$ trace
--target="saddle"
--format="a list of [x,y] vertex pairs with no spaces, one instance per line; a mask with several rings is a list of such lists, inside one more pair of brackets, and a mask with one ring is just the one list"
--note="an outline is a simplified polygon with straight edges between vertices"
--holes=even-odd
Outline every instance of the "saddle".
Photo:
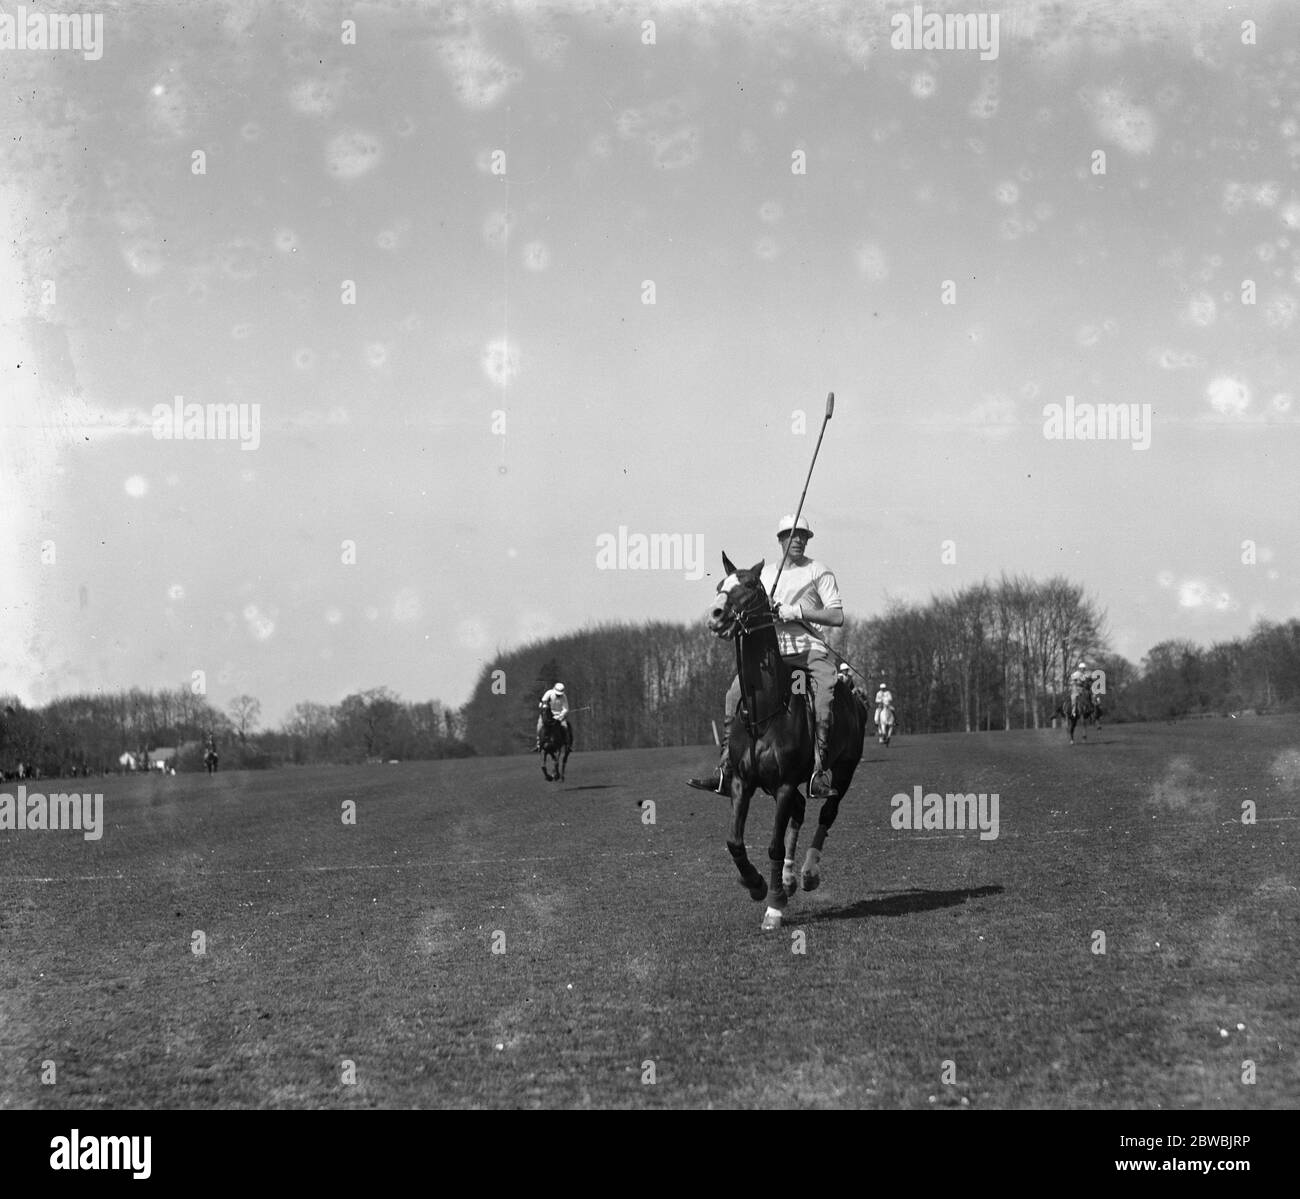
[[[836,713],[842,705],[851,705],[856,702],[862,703],[853,686],[852,681],[837,675],[832,696],[832,740]],[[815,741],[816,733],[815,709],[810,691],[806,690],[801,693],[805,701],[805,719],[810,741]],[[748,727],[753,724],[752,714],[743,691],[737,707],[737,717]],[[789,669],[792,682],[796,673],[804,671],[803,667],[792,665]],[[799,697],[792,694],[790,703]]]

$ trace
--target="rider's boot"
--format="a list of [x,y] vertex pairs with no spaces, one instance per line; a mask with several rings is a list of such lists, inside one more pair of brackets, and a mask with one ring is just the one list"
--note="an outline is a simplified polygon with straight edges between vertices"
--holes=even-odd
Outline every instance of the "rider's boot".
[[713,792],[726,796],[730,796],[733,773],[731,766],[728,741],[729,737],[730,720],[724,717],[724,724],[720,758],[715,775],[699,778],[688,779],[688,785],[697,789]]
[[828,716],[825,720],[819,720],[816,728],[815,739],[813,772],[809,787],[809,795],[815,798],[831,798],[838,795],[830,772],[825,765],[828,759],[828,747],[830,732],[830,720]]

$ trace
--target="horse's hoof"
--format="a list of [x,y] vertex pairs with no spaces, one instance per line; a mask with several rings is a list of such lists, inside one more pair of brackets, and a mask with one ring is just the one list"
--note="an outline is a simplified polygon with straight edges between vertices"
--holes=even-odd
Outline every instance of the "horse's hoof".
[[769,906],[765,912],[761,925],[762,931],[771,931],[781,929],[783,919],[782,912],[778,909]]
[[753,901],[758,902],[762,901],[767,898],[768,892],[767,883],[760,878],[756,884],[750,884],[741,879],[742,885],[746,886]]
[[804,891],[809,892],[817,890],[820,884],[820,876],[819,872],[805,870],[802,875],[800,881]]

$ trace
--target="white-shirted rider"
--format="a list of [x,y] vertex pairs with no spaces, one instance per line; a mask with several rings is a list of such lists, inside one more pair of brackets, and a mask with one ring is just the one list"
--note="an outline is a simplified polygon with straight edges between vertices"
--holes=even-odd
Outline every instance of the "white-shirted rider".
[[543,710],[549,707],[552,717],[562,726],[567,744],[571,739],[571,730],[567,721],[567,716],[570,710],[565,686],[562,682],[558,682],[544,693],[538,705],[539,712],[536,730],[536,739],[534,752],[540,752],[541,748],[540,742],[543,725]]

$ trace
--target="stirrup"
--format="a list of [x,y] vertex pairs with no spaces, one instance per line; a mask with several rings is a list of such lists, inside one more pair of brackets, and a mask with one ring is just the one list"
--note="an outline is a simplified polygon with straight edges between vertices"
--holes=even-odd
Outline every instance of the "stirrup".
[[838,792],[835,788],[832,774],[828,768],[813,773],[809,783],[809,795],[814,798],[833,798],[838,796]]
[[694,778],[688,779],[688,785],[696,789],[726,796],[730,795],[730,785],[733,776],[729,766],[718,766],[716,773],[716,778]]

